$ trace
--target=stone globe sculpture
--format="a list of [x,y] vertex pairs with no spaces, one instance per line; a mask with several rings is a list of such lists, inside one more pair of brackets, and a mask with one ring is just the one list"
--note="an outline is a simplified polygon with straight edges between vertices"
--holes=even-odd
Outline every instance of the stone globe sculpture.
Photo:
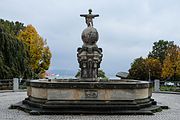
[[87,28],[83,30],[81,37],[83,41],[84,45],[95,45],[98,40],[99,36],[97,30],[93,27],[87,27]]

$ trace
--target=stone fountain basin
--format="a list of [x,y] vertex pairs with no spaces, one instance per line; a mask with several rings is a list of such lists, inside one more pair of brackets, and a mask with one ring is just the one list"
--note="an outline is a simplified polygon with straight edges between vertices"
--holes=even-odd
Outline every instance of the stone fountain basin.
[[108,101],[119,100],[134,100],[150,98],[152,94],[152,84],[146,81],[130,80],[125,80],[127,79],[121,80],[116,80],[102,81],[94,82],[96,81],[88,82],[84,81],[75,79],[57,79],[53,80],[32,80],[27,82],[27,95],[31,98],[33,98],[30,100],[37,102],[51,101],[68,100],[76,100],[74,101],[83,100],[104,100]]
[[155,112],[161,110],[161,107],[157,106],[155,100],[151,99],[152,91],[152,84],[146,81],[130,80],[125,79],[123,80],[110,80],[106,81],[102,80],[96,81],[87,81],[76,79],[64,79],[46,80],[33,80],[27,81],[27,93],[28,97],[23,101],[13,105],[9,108],[16,109],[20,109],[33,115],[46,114],[129,114],[127,115],[134,114],[148,114],[152,115]]

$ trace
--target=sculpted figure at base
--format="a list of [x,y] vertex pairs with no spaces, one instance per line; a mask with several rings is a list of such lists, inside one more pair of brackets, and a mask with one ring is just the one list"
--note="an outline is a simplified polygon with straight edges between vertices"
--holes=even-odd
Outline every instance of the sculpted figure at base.
[[78,48],[78,52],[77,56],[78,58],[79,66],[81,69],[81,78],[84,79],[93,80],[97,80],[98,76],[98,69],[100,68],[100,64],[102,60],[102,49],[100,48],[95,47],[91,48],[85,47],[81,47],[83,48]]

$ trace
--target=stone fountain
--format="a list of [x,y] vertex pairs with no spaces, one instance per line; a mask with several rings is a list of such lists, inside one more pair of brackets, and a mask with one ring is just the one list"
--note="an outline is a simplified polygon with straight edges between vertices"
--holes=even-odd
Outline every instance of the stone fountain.
[[100,15],[93,15],[91,8],[88,14],[83,14],[79,16],[84,17],[88,27],[83,30],[81,37],[83,42],[83,46],[77,49],[77,55],[79,66],[81,70],[81,77],[78,79],[65,79],[43,80],[33,80],[27,81],[27,98],[21,102],[10,106],[11,108],[18,109],[22,110],[31,114],[153,114],[153,113],[161,110],[161,107],[157,106],[155,100],[151,99],[152,91],[152,84],[146,81],[130,80],[125,79],[117,80],[110,80],[106,81],[104,80],[98,79],[98,70],[103,56],[102,52],[102,48],[98,48],[97,44],[98,38],[98,34],[97,30],[93,27],[93,19]]

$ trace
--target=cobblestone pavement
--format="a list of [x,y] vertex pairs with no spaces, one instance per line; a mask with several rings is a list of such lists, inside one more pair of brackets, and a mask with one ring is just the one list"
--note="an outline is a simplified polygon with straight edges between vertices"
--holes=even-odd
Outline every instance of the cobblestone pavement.
[[154,114],[156,115],[135,115],[137,116],[131,115],[107,115],[43,115],[33,116],[26,113],[25,112],[14,109],[8,109],[8,107],[12,104],[16,103],[22,100],[26,97],[26,92],[7,92],[3,93],[0,93],[0,120],[180,120],[180,95],[174,94],[167,94],[157,93],[153,93],[153,98],[157,101],[159,105],[167,105],[171,108],[167,110],[163,110],[162,112],[156,113]]

